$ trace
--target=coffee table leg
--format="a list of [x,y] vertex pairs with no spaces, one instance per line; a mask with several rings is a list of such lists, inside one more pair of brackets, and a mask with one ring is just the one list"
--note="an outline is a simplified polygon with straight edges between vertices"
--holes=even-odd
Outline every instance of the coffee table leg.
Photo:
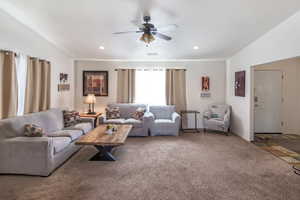
[[97,148],[99,152],[90,159],[90,161],[116,161],[116,159],[111,153],[112,150],[114,146],[102,146],[98,145],[94,147]]
[[295,174],[300,175],[300,168],[295,166],[293,166],[294,172]]

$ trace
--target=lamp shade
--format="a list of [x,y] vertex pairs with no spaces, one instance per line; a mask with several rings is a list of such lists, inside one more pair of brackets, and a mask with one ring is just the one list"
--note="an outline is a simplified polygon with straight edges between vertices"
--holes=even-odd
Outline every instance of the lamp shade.
[[89,95],[85,98],[84,103],[87,104],[95,104],[96,102],[96,98],[94,94],[87,94]]

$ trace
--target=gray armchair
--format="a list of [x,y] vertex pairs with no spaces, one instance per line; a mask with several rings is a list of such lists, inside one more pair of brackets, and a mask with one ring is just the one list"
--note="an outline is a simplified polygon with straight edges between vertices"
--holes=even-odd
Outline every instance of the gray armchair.
[[209,108],[204,113],[203,120],[204,130],[208,130],[207,129],[211,130],[215,130],[224,132],[228,134],[228,133],[230,130],[230,124],[231,108],[229,105],[221,104],[213,104],[209,106]]
[[149,111],[152,115],[153,119],[152,124],[150,127],[150,132],[151,136],[164,135],[170,135],[177,136],[179,135],[180,121],[180,116],[179,114],[175,112],[175,106],[149,106]]

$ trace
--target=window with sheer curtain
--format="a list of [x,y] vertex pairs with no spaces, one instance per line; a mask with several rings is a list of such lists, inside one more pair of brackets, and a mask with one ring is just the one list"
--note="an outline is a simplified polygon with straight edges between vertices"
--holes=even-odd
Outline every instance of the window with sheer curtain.
[[20,54],[16,57],[16,70],[17,74],[18,90],[18,106],[17,115],[20,116],[24,114],[25,100],[26,83],[27,71],[27,56]]
[[136,70],[135,92],[136,94],[135,101],[136,103],[140,103],[154,105],[165,105],[166,103],[165,85],[166,79],[166,74],[165,70],[163,70],[159,69],[159,70],[152,69],[150,70]]

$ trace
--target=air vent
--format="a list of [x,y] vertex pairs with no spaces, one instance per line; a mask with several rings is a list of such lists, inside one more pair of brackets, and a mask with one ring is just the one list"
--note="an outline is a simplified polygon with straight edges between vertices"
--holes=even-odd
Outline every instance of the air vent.
[[147,53],[148,56],[157,56],[159,54],[155,52],[150,52],[152,53]]

